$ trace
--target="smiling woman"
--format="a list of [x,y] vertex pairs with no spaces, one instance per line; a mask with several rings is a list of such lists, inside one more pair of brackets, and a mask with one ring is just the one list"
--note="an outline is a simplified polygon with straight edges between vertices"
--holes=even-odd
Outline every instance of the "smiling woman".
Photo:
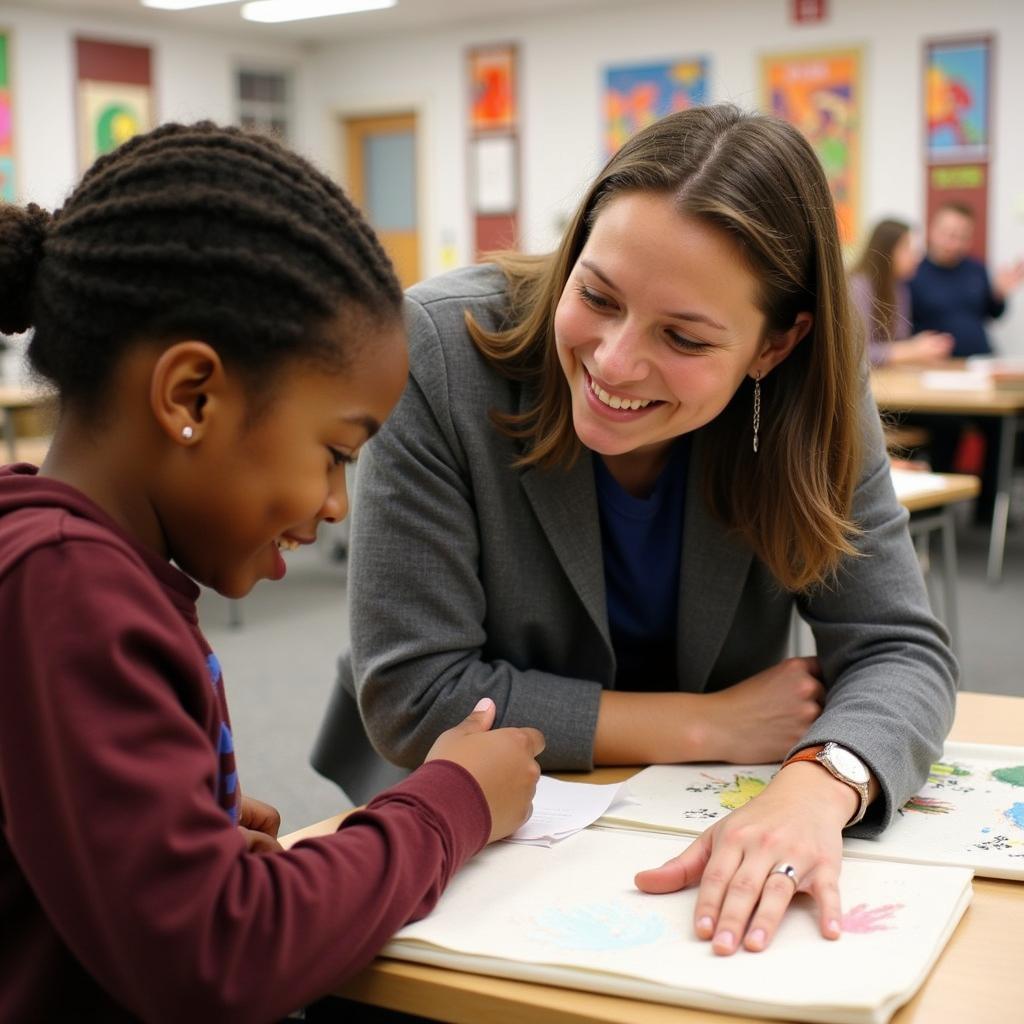
[[[544,727],[546,769],[588,769],[595,764],[697,761],[769,762],[801,749],[806,754],[671,864],[637,879],[645,889],[660,891],[702,881],[694,929],[721,954],[767,946],[793,894],[792,879],[771,869],[784,862],[819,903],[822,935],[836,937],[841,913],[836,896],[841,830],[867,814],[860,832],[877,834],[922,781],[951,722],[956,669],[944,632],[932,615],[890,474],[856,331],[852,330],[834,211],[822,169],[800,133],[777,119],[709,105],[668,116],[629,140],[590,185],[556,252],[544,256],[496,255],[492,263],[443,276],[409,291],[410,382],[394,414],[359,464],[352,526],[351,645],[314,759],[359,800],[390,774],[373,749],[405,769],[418,764],[435,736],[484,695],[495,700],[501,722]],[[794,608],[813,626],[818,658],[784,658]]]

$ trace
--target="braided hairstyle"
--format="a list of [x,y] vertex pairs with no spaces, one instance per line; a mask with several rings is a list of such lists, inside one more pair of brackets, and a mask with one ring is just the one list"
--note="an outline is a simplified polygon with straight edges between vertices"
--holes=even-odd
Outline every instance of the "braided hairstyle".
[[[254,395],[269,388],[271,369],[288,359],[307,358],[341,370],[351,351],[340,351],[328,328],[341,316],[363,324],[387,323],[400,317],[401,287],[374,233],[340,188],[305,160],[268,137],[202,122],[191,125],[167,124],[135,138],[95,162],[62,208],[52,216],[37,206],[0,205],[0,331],[15,333],[35,327],[28,353],[33,369],[56,385],[63,402],[89,407],[98,404],[119,356],[133,342],[201,338],[215,347],[227,366],[243,375]],[[349,329],[345,334],[370,337],[373,333]]]

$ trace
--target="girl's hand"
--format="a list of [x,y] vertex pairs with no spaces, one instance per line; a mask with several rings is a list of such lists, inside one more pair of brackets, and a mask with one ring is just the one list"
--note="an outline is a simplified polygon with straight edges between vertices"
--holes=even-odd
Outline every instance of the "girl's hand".
[[703,697],[707,714],[706,738],[702,760],[752,764],[781,761],[820,714],[825,695],[818,658],[813,657],[793,657],[785,660],[739,683]]
[[[851,787],[831,776],[822,766],[797,762],[780,771],[763,792],[707,830],[681,854],[658,868],[642,871],[634,879],[638,888],[647,893],[672,892],[701,882],[693,921],[698,938],[712,940],[713,952],[729,956],[742,944],[749,951],[761,951],[770,944],[796,891],[808,892],[817,902],[820,932],[826,939],[840,938],[841,910],[838,889],[842,847],[842,829],[858,807],[858,795]],[[785,874],[772,872],[778,865],[791,865],[796,872],[796,885]]]
[[246,841],[249,851],[259,853],[277,852],[283,849],[276,839],[280,825],[280,814],[274,807],[261,801],[242,795],[239,810],[239,827]]

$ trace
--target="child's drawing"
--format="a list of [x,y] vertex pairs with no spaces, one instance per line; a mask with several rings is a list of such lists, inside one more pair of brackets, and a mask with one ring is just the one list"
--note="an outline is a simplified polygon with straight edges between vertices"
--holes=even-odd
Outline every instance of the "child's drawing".
[[967,769],[960,765],[942,762],[937,762],[931,766],[929,773],[929,782],[936,783],[952,777],[969,777],[972,773]]
[[735,810],[744,805],[764,790],[767,785],[766,781],[756,776],[746,775],[736,775],[733,783],[724,789],[719,797],[721,806],[730,810]]
[[657,942],[666,934],[667,922],[660,914],[652,912],[639,913],[618,904],[593,904],[571,908],[553,907],[534,917],[533,940],[567,950],[606,952],[632,948]]
[[1016,802],[1004,812],[1004,817],[1019,829],[1024,830],[1024,802]]
[[1024,787],[1024,764],[1015,766],[996,769],[992,773],[993,778],[1014,786]]
[[954,804],[931,797],[918,795],[913,797],[904,805],[903,810],[928,814],[946,814],[954,809]]
[[882,922],[891,920],[896,912],[903,908],[903,904],[887,904],[869,908],[866,903],[860,903],[844,914],[841,919],[841,930],[846,933],[863,934],[874,932],[892,930],[895,924],[886,924]]

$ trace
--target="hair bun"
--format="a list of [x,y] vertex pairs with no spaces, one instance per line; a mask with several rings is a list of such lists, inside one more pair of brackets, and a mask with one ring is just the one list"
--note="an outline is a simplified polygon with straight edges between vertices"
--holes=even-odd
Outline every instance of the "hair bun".
[[0,333],[20,333],[33,325],[32,306],[33,283],[53,218],[49,212],[33,203],[23,207],[6,204],[0,206]]

